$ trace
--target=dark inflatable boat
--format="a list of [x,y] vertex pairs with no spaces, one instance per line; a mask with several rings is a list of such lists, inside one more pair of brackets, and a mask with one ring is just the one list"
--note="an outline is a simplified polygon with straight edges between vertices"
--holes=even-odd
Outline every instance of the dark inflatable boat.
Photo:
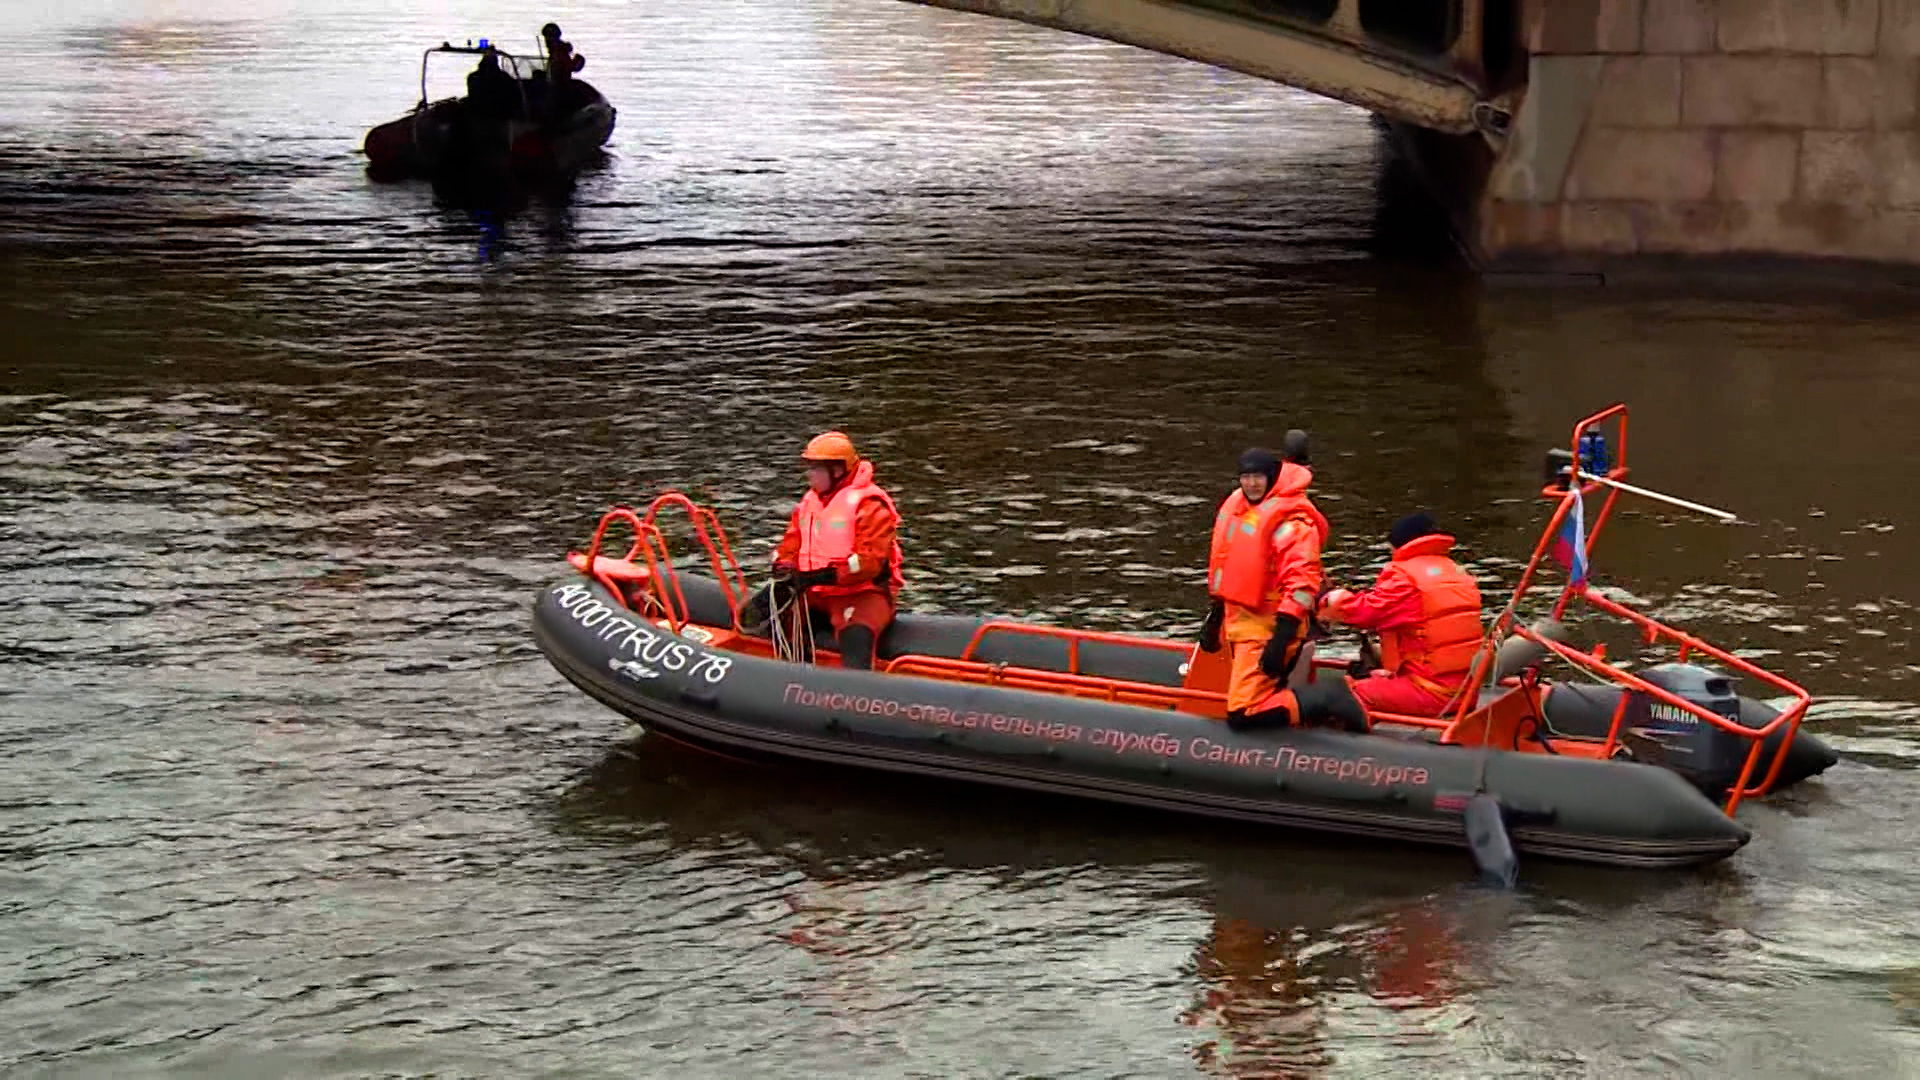
[[[660,735],[712,751],[927,775],[1304,829],[1466,847],[1489,869],[1468,833],[1504,828],[1517,852],[1616,866],[1689,866],[1726,858],[1750,839],[1734,816],[1740,803],[1806,780],[1834,764],[1834,752],[1798,727],[1811,701],[1805,690],[1722,649],[1616,602],[1571,575],[1549,619],[1523,626],[1514,618],[1566,516],[1603,484],[1615,484],[1585,541],[1590,551],[1624,485],[1625,465],[1583,467],[1579,486],[1546,488],[1560,502],[1469,677],[1471,691],[1436,718],[1363,712],[1338,661],[1314,661],[1312,680],[1296,685],[1303,727],[1238,732],[1225,725],[1226,660],[1184,642],[956,616],[902,614],[879,640],[873,672],[840,668],[830,632],[818,629],[812,646],[744,634],[738,614],[748,588],[715,515],[673,491],[640,513],[620,506],[603,517],[587,551],[569,556],[576,575],[543,589],[533,610],[536,641],[559,672],[591,696]],[[1629,671],[1567,644],[1560,616],[1575,602],[1635,626],[1647,646],[1674,646],[1674,661]],[[705,549],[711,577],[675,570],[655,516],[667,506],[686,510]],[[623,559],[600,554],[607,528],[618,521],[635,534]],[[1596,423],[1616,416],[1624,445],[1625,407],[1618,406],[1575,427],[1574,446],[1586,446]],[[1555,660],[1598,681],[1549,683],[1541,672]],[[1770,689],[1781,707],[1736,693],[1736,678]]]
[[[480,47],[443,44],[425,51],[422,64],[420,100],[408,114],[369,129],[362,144],[371,178],[378,180],[429,179],[441,184],[470,188],[559,180],[570,177],[597,156],[615,128],[616,110],[594,87],[577,77],[549,84],[541,61],[512,55],[484,43]],[[476,101],[471,96],[428,101],[427,65],[436,56],[497,59],[504,82],[496,100]]]
[[[1089,635],[974,617],[902,613],[881,638],[877,658],[897,672],[970,663],[1056,676],[1081,677],[1134,685],[1147,698],[1156,690],[1179,692],[1205,679],[1193,669],[1208,658],[1179,643],[1118,635]],[[1712,727],[1620,685],[1572,682],[1540,683],[1537,722],[1517,727],[1507,750],[1576,757],[1599,757],[1617,710],[1624,712],[1622,737],[1607,757],[1666,766],[1713,799],[1723,800],[1738,777],[1748,746],[1747,740]],[[1734,680],[1697,664],[1661,664],[1642,671],[1640,677],[1757,732],[1775,721],[1781,710],[1734,693]],[[1763,739],[1761,761],[1771,762],[1784,742],[1789,747],[1770,790],[1780,790],[1820,774],[1837,761],[1837,754],[1809,731],[1787,732],[1782,726]],[[732,634],[733,614],[722,586],[712,578],[684,572],[677,577],[693,633],[709,637]],[[1377,732],[1402,737],[1439,741],[1445,730],[1433,720],[1383,715],[1372,718]],[[830,629],[818,628],[820,650],[837,652]],[[1217,721],[1223,712],[1192,704],[1187,709]],[[1496,697],[1502,688],[1489,686],[1482,696]]]
[[[589,695],[658,734],[708,750],[922,774],[1304,829],[1466,847],[1461,811],[1481,785],[1500,800],[1518,852],[1626,867],[1689,866],[1723,859],[1747,843],[1749,832],[1674,771],[1654,766],[1570,756],[1468,748],[1308,727],[1237,734],[1217,721],[1175,710],[988,685],[787,662],[729,648],[742,643],[730,629],[686,623],[681,634],[637,615],[601,583],[575,578],[544,589],[533,612],[536,641],[559,672]],[[895,660],[919,640],[955,637],[971,619],[905,618],[887,638]],[[1082,657],[1082,672],[1146,666],[1116,648]],[[1026,635],[1006,634],[1002,645],[1010,649]]]

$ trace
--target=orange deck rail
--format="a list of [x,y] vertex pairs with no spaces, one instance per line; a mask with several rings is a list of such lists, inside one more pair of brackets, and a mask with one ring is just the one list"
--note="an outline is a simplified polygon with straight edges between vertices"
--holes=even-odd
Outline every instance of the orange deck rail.
[[655,524],[657,516],[663,508],[676,507],[684,509],[697,537],[705,550],[712,575],[721,585],[737,629],[740,608],[747,602],[748,590],[744,575],[725,530],[714,511],[698,504],[682,492],[670,490],[655,498],[649,505],[643,520],[659,534]]
[[650,502],[643,516],[624,506],[615,506],[601,516],[585,556],[583,572],[603,585],[611,594],[624,600],[626,593],[600,568],[599,557],[609,525],[617,521],[626,524],[633,533],[634,541],[621,561],[632,564],[638,555],[645,559],[643,582],[648,597],[659,607],[674,633],[679,633],[690,618],[690,610],[671,559],[669,545],[655,518],[666,507],[683,508],[707,554],[709,567],[725,593],[734,626],[738,627],[740,607],[745,603],[747,592],[744,577],[723,527],[711,509],[700,506],[680,491],[669,490]]

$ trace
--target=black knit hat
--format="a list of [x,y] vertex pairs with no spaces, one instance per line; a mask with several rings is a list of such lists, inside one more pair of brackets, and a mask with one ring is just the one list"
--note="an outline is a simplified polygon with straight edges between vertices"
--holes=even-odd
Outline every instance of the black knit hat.
[[1393,525],[1389,534],[1390,545],[1396,549],[1419,538],[1434,534],[1439,531],[1431,517],[1423,511],[1402,518]]
[[1283,441],[1282,457],[1288,462],[1303,466],[1310,466],[1309,438],[1308,433],[1300,429],[1290,429],[1286,434]]
[[1280,468],[1280,461],[1272,452],[1261,448],[1255,448],[1245,451],[1240,457],[1238,463],[1238,474],[1243,475],[1256,473],[1266,475],[1269,487],[1276,483]]

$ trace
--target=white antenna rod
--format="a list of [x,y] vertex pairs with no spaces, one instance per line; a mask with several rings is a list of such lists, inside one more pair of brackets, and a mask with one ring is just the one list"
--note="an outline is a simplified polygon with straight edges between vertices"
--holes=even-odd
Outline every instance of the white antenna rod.
[[1734,514],[1605,477],[1583,472],[1577,474],[1581,481],[1603,484],[1623,491],[1710,516],[1728,522],[1734,522],[1738,520]]

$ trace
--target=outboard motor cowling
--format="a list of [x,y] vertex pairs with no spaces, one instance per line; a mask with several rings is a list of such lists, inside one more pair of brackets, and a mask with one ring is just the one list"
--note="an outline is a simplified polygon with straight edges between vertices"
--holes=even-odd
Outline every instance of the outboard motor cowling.
[[[1635,760],[1670,768],[1706,792],[1723,792],[1737,780],[1753,743],[1640,690],[1630,691],[1623,725],[1622,742]],[[1704,710],[1740,724],[1741,704],[1733,677],[1695,664],[1669,663],[1651,667],[1637,673],[1641,679]]]

